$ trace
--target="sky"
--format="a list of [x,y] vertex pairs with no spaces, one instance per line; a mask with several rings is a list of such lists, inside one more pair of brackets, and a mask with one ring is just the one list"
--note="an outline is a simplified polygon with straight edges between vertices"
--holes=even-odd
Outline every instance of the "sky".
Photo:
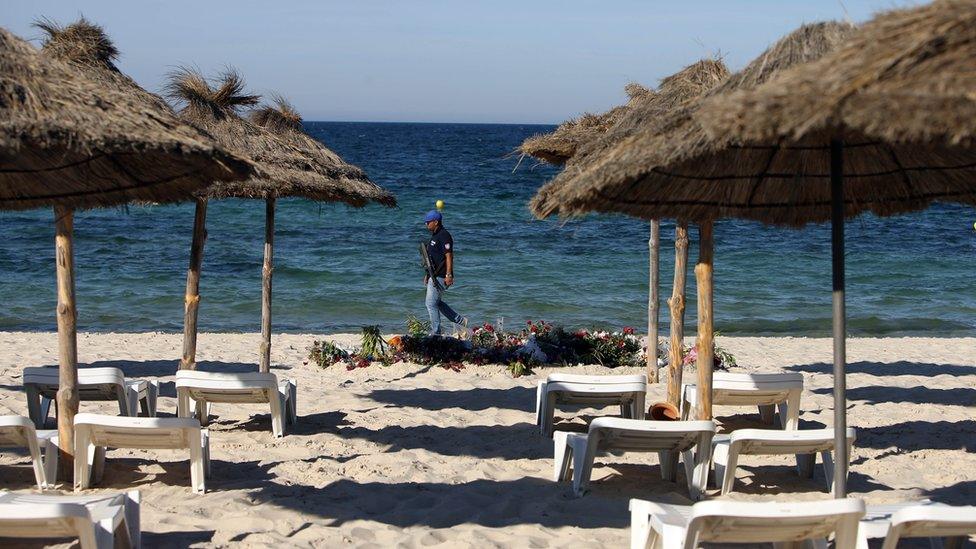
[[346,0],[193,0],[88,1],[34,0],[3,3],[0,12],[5,28],[39,44],[42,33],[31,24],[42,16],[67,25],[81,15],[104,27],[122,54],[117,66],[147,89],[159,93],[169,72],[180,66],[194,66],[211,76],[230,66],[240,71],[253,93],[279,93],[292,101],[306,120],[422,122],[556,123],[584,112],[600,112],[625,101],[624,86],[631,81],[654,87],[660,79],[703,57],[720,56],[732,70],[738,70],[783,35],[804,23],[837,18],[861,23],[877,11],[919,3],[909,0],[496,0]]

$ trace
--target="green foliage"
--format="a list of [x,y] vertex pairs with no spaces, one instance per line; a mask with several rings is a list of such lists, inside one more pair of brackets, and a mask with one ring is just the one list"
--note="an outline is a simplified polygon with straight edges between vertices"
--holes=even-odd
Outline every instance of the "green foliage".
[[716,345],[714,352],[716,362],[720,364],[722,369],[728,369],[737,366],[737,362],[733,354],[728,351]]
[[413,315],[409,315],[406,320],[407,335],[414,337],[421,338],[430,334],[431,328],[430,320],[422,320]]
[[348,360],[350,355],[345,351],[330,341],[321,341],[315,340],[309,350],[308,359],[321,368],[325,368],[333,365],[338,362]]
[[359,356],[368,360],[377,361],[385,361],[388,355],[386,343],[382,337],[379,326],[363,326],[362,333],[361,347],[359,352]]
[[582,357],[582,362],[599,364],[611,368],[623,366],[642,366],[646,358],[642,350],[642,346],[636,338],[628,337],[624,334],[602,333],[584,339],[590,346]]
[[507,367],[507,369],[514,378],[517,378],[526,375],[532,374],[531,368],[524,359],[519,358],[510,362]]

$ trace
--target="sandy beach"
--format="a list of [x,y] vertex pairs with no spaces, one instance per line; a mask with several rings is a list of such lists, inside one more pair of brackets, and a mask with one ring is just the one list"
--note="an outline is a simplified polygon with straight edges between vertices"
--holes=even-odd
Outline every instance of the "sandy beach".
[[[568,485],[551,481],[552,443],[538,435],[533,419],[535,384],[552,369],[538,369],[534,375],[512,380],[501,365],[468,366],[460,372],[411,364],[348,370],[341,366],[325,369],[306,363],[307,348],[316,336],[287,334],[274,336],[273,372],[298,381],[298,425],[281,440],[271,437],[269,411],[259,406],[220,406],[211,429],[212,473],[205,496],[190,493],[188,458],[175,451],[110,450],[105,481],[97,490],[141,489],[143,540],[147,547],[295,546],[410,547],[580,547],[625,546],[628,539],[628,498],[687,500],[683,486],[660,481],[656,455],[605,456],[597,461],[590,493],[577,500]],[[850,492],[873,503],[928,498],[955,504],[971,504],[976,496],[976,419],[976,338],[849,339],[849,423],[859,431],[851,462]],[[832,404],[831,347],[828,339],[784,338],[719,338],[718,343],[735,354],[741,371],[793,371],[805,374],[801,428],[830,426]],[[79,361],[86,366],[118,366],[130,377],[158,377],[161,383],[160,416],[175,415],[174,377],[182,336],[159,333],[79,333]],[[819,466],[813,480],[799,480],[786,457],[748,457],[741,461],[734,499],[827,499]],[[0,333],[0,414],[28,414],[21,386],[22,367],[56,365],[55,333]],[[201,370],[254,371],[259,334],[200,334],[198,355]],[[33,478],[26,455],[5,451],[0,458],[0,484],[12,490],[31,490]],[[722,427],[762,426],[754,409],[716,407]],[[558,414],[563,429],[602,412],[597,410]],[[116,414],[111,403],[82,403],[81,410]],[[611,374],[599,366],[575,366],[561,371]],[[339,335],[328,338],[353,347],[359,336]],[[665,386],[657,385],[649,393],[650,402],[662,399]]]

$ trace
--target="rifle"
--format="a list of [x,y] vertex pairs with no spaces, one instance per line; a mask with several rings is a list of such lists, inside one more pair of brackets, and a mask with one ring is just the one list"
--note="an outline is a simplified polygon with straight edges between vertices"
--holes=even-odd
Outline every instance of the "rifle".
[[444,289],[436,278],[434,268],[427,251],[425,242],[420,242],[420,253],[423,265],[430,280],[432,280],[436,290],[443,293]]

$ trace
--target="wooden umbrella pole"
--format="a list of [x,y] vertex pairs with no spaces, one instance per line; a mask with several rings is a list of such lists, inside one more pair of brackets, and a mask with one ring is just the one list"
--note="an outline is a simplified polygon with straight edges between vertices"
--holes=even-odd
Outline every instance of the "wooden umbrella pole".
[[195,369],[196,365],[195,355],[196,351],[198,314],[200,297],[199,290],[199,283],[202,264],[204,247],[207,236],[206,225],[207,199],[197,197],[196,202],[190,261],[188,270],[185,297],[184,335],[183,346],[183,352],[180,364],[180,369]]
[[260,347],[260,356],[259,371],[266,373],[270,371],[271,331],[271,313],[274,233],[275,203],[275,197],[267,197],[266,202],[266,219],[264,253],[264,260],[262,272],[262,324],[261,328],[262,340]]
[[845,295],[844,218],[843,142],[833,139],[830,146],[831,158],[832,241],[833,361],[834,385],[835,472],[834,477],[834,498],[845,498],[847,493],[846,484],[849,460],[846,433],[847,428],[846,407],[846,324]]
[[57,306],[59,372],[59,387],[56,395],[61,477],[68,482],[73,478],[74,418],[78,411],[79,403],[79,396],[77,384],[77,336],[73,252],[73,210],[62,206],[55,206],[54,210],[56,233],[55,238],[56,254]]
[[648,380],[652,383],[659,383],[658,351],[659,315],[660,304],[659,299],[659,239],[660,221],[656,219],[650,222],[649,251],[649,290],[648,313],[648,338],[646,358]]
[[668,384],[668,402],[680,408],[681,392],[683,350],[683,326],[685,306],[685,292],[688,251],[688,225],[686,221],[679,220],[676,226],[675,247],[675,265],[672,296],[668,301],[670,313],[669,377]]
[[714,342],[713,317],[713,232],[714,226],[712,221],[705,221],[700,226],[700,248],[698,262],[695,269],[697,292],[698,332],[696,343],[697,351],[698,389],[698,420],[712,420],[712,389]]

